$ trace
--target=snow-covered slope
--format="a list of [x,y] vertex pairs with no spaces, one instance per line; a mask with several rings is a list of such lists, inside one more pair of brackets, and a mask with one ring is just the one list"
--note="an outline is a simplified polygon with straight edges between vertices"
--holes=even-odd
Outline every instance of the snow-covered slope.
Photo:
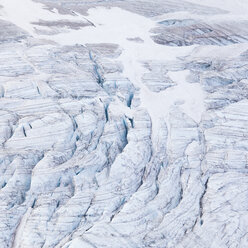
[[64,0],[0,0],[0,220],[0,247],[31,248],[63,248],[144,248],[148,247],[165,248],[244,248],[248,247],[248,45],[248,5],[245,0],[233,1],[211,0],[205,1],[185,0],[112,0],[108,1]]

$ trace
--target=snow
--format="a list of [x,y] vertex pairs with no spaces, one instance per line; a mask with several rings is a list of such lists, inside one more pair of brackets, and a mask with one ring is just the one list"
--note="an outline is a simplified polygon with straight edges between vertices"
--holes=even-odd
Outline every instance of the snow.
[[[199,122],[201,115],[204,110],[203,95],[201,88],[199,84],[188,84],[185,79],[186,72],[173,73],[172,78],[178,85],[165,91],[157,93],[151,92],[142,82],[142,76],[146,70],[143,65],[143,61],[167,61],[176,60],[177,57],[188,55],[194,48],[194,46],[188,47],[170,47],[157,44],[150,37],[150,30],[156,26],[156,22],[150,19],[116,7],[108,9],[101,7],[89,9],[87,19],[91,21],[95,26],[89,26],[79,30],[69,30],[68,32],[48,36],[40,35],[40,37],[59,43],[61,45],[69,45],[93,43],[114,43],[119,45],[122,49],[122,54],[118,59],[123,63],[123,75],[133,83],[135,87],[140,89],[140,93],[141,107],[146,108],[152,118],[153,128],[153,136],[157,136],[159,120],[170,113],[170,108],[180,100],[182,102],[181,109],[194,120]],[[42,5],[35,3],[30,0],[23,0],[26,2],[16,11],[17,0],[1,0],[0,2],[4,7],[7,19],[34,35],[34,26],[30,23],[37,20],[37,16],[43,20],[55,20],[68,18],[72,20],[78,20],[79,16],[69,16],[59,15],[56,11],[54,13],[44,9]],[[137,37],[143,39],[144,43],[138,43],[128,40]]]
[[43,4],[33,2],[32,0],[21,0],[23,1],[15,0],[0,0],[0,4],[3,8],[0,13],[0,19],[5,19],[3,20],[9,21],[18,26],[29,33],[35,37],[39,36],[35,33],[35,26],[32,22],[37,22],[40,20],[52,21],[56,21],[61,19],[82,21],[81,17],[76,16],[66,15],[60,15],[56,9],[50,11],[46,9]]
[[[75,239],[69,243],[69,248],[83,248],[81,247],[87,248],[91,248],[93,247],[89,244],[85,242],[79,238],[77,238]],[[68,244],[65,246],[68,247]]]
[[[146,18],[119,8],[90,8],[88,18],[95,26],[85,27],[80,30],[56,29],[56,34],[44,35],[36,33],[33,23],[40,20],[77,20],[86,19],[81,15],[73,16],[61,15],[31,1],[0,0],[2,19],[9,20],[30,33],[35,39],[24,38],[22,42],[7,42],[1,46],[1,72],[5,77],[0,90],[2,108],[0,125],[1,133],[0,138],[4,145],[1,150],[0,213],[1,220],[0,247],[62,247],[66,248],[87,247],[212,247],[224,247],[228,243],[247,247],[247,162],[248,105],[246,82],[238,81],[247,77],[245,56],[239,57],[247,48],[247,43],[224,46],[213,46],[169,47],[155,44],[150,37],[150,30],[156,26],[156,20]],[[92,62],[85,48],[62,46],[88,43],[117,43],[122,50],[122,54],[116,59],[99,55],[95,63],[101,66],[109,63],[107,70],[113,72],[122,63],[124,76],[130,79],[138,91],[115,71],[110,77],[109,95],[87,74],[96,73],[91,66]],[[156,79],[154,65],[169,66],[167,76],[175,82],[171,87],[157,93],[152,91],[143,83],[142,78],[150,64],[149,77]],[[232,86],[224,84],[205,96],[199,82],[189,81],[190,74],[190,80],[207,76],[233,78],[239,79]],[[211,68],[198,67],[191,76],[192,64],[212,61]],[[135,96],[130,107],[126,106],[127,97],[130,92]],[[241,31],[234,24],[231,28],[234,35],[242,35]],[[205,112],[204,99],[214,105]],[[132,42],[132,38],[143,39],[143,43]],[[179,12],[173,12],[172,16],[184,18]],[[226,15],[228,24],[230,16],[235,17],[234,12]],[[152,121],[153,140],[151,140],[151,123],[148,111]],[[76,57],[75,64],[70,64],[72,56]],[[46,46],[41,40],[51,40]],[[93,89],[98,88],[90,93],[83,89]],[[130,123],[123,115],[133,119]],[[31,46],[28,42],[34,42],[35,46]],[[61,87],[64,93],[60,94]]]
[[248,5],[247,0],[203,0],[199,2],[198,0],[188,0],[188,2],[192,2],[193,3],[211,7],[213,7],[228,11],[233,14],[243,14],[248,15]]
[[[83,44],[92,43],[118,43],[123,50],[121,55],[118,59],[122,62],[124,68],[123,75],[129,79],[140,91],[141,106],[147,109],[152,119],[154,136],[156,136],[159,128],[159,120],[168,114],[172,105],[175,105],[178,100],[183,100],[182,110],[198,123],[200,120],[201,114],[204,110],[203,95],[199,84],[187,84],[185,78],[185,72],[173,73],[173,81],[178,82],[178,86],[165,91],[158,93],[151,92],[141,81],[142,76],[146,70],[141,62],[150,60],[155,61],[175,60],[178,56],[185,56],[191,52],[194,48],[194,46],[181,48],[164,46],[154,43],[150,36],[149,31],[156,26],[155,22],[151,20],[133,13],[117,8],[105,9],[107,8],[95,8],[88,11],[89,14],[88,19],[95,24],[96,27],[87,27],[78,31],[76,30],[69,33],[65,33],[54,36],[53,40],[63,45]],[[127,38],[134,38],[139,36],[145,43],[137,43],[129,41]],[[131,25],[132,29],[129,28]]]
[[18,242],[21,240],[21,236],[22,234],[28,218],[32,210],[32,208],[30,207],[23,216],[22,219],[21,219],[16,231],[15,237],[12,248],[18,248],[19,246]]

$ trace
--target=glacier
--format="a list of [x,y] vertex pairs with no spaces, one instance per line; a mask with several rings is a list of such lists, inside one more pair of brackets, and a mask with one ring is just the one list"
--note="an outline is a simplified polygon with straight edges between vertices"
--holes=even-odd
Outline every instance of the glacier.
[[248,5],[246,0],[186,0],[57,0],[0,0],[0,239],[0,248],[225,248],[248,248],[248,18]]

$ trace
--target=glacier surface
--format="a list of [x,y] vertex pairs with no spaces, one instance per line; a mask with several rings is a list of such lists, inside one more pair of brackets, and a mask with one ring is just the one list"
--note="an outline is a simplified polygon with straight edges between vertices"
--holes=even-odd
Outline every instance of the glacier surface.
[[57,0],[0,0],[0,248],[231,248],[248,248],[248,4],[246,0],[124,0]]

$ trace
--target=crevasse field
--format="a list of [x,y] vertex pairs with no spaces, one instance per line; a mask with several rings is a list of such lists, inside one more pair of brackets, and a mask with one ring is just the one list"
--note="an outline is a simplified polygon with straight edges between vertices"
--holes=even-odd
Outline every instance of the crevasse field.
[[0,0],[0,248],[232,248],[248,248],[248,0],[55,0]]

